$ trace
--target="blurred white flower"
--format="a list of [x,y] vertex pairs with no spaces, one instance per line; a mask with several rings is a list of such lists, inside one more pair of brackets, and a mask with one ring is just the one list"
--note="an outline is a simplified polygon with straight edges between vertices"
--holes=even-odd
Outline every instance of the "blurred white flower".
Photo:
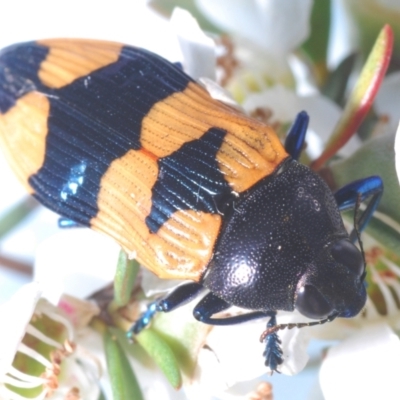
[[289,63],[288,55],[296,49],[309,36],[309,21],[312,5],[312,0],[298,0],[287,3],[277,0],[242,0],[231,2],[224,0],[211,1],[207,0],[197,0],[196,4],[203,14],[217,26],[231,35],[225,44],[225,51],[219,61],[225,70],[220,74],[222,79],[236,100],[241,102],[249,88],[253,90],[261,90],[277,82],[290,86],[294,86],[294,78]]
[[387,131],[392,133],[397,130],[398,122],[400,119],[400,109],[399,105],[400,99],[400,72],[396,72],[386,76],[381,86],[376,98],[374,105],[375,112],[382,118],[387,118]]
[[309,21],[312,5],[312,0],[299,0],[288,2],[283,2],[279,0],[237,0],[233,2],[228,0],[196,0],[196,4],[203,13],[218,26],[230,33],[231,35],[242,38],[258,46],[263,49],[268,53],[278,57],[286,56],[290,52],[297,48],[309,35]]
[[395,143],[395,164],[397,175],[400,183],[400,122],[399,124],[396,132]]
[[179,8],[175,8],[171,17],[170,22],[177,36],[183,57],[183,64],[185,72],[194,79],[205,78],[215,79],[216,57],[214,41],[201,30],[197,22],[188,11]]
[[[0,306],[0,314],[3,321],[7,321],[7,329],[1,330],[0,367],[0,395],[3,400],[42,399],[52,396],[53,399],[64,399],[68,395],[75,399],[84,398],[89,400],[98,398],[100,391],[98,383],[100,372],[95,363],[91,365],[87,357],[79,358],[80,351],[76,344],[75,330],[71,322],[60,309],[41,298],[41,289],[38,283],[34,282],[24,286],[7,302]],[[99,311],[94,309],[92,315]],[[65,305],[69,303],[66,299]]]
[[400,355],[400,339],[384,322],[366,327],[343,340],[337,345],[329,349],[322,363],[320,374],[320,384],[326,400],[335,400],[339,398],[343,400],[364,399],[397,399],[399,395],[397,365]]
[[115,242],[102,235],[85,228],[78,228],[74,229],[65,229],[43,241],[37,250],[35,260],[34,279],[41,282],[44,291],[43,296],[56,305],[61,295],[66,294],[80,298],[86,298],[96,291],[101,289],[113,280],[120,248]]

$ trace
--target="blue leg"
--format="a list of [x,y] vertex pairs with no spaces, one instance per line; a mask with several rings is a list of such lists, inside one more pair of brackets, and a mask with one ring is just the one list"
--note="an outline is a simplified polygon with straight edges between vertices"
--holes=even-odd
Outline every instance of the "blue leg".
[[134,324],[128,333],[129,338],[133,334],[137,334],[149,324],[154,316],[158,312],[169,312],[189,302],[197,296],[204,288],[201,284],[195,283],[188,283],[178,287],[164,298],[157,300],[149,305],[147,309]]
[[256,319],[263,318],[271,315],[271,312],[253,312],[235,316],[231,317],[221,318],[212,318],[212,314],[213,315],[227,309],[232,305],[214,295],[211,293],[209,293],[197,304],[193,311],[193,314],[196,319],[201,322],[212,325],[232,325],[241,323]]
[[70,219],[62,217],[61,216],[58,220],[58,227],[61,228],[70,228],[83,227],[82,225]]
[[[230,325],[237,324],[260,318],[270,317],[267,325],[267,329],[272,328],[276,325],[276,311],[258,312],[252,312],[231,317],[221,318],[212,318],[212,315],[229,308],[230,304],[219,298],[211,293],[208,293],[198,304],[195,308],[193,313],[196,319],[204,323],[215,325]],[[278,366],[283,363],[281,345],[280,347],[281,342],[276,331],[266,336],[265,340],[266,346],[263,354],[265,357],[265,365],[271,368],[272,371],[277,371]]]
[[297,116],[287,135],[285,142],[285,149],[290,155],[293,159],[297,160],[300,156],[303,147],[309,120],[308,114],[304,110],[297,115]]
[[[360,203],[370,198],[367,206],[358,219],[356,228],[361,232],[365,228],[377,207],[382,196],[383,192],[383,182],[381,178],[377,176],[372,176],[367,178],[355,181],[338,190],[334,195],[339,207],[341,211],[355,208]],[[351,240],[356,240],[356,231],[354,230],[350,236]]]

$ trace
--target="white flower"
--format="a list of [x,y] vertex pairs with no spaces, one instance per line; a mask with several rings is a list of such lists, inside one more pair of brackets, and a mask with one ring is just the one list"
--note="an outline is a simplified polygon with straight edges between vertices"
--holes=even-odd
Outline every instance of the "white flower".
[[265,50],[269,53],[279,57],[284,56],[298,47],[307,37],[309,33],[309,25],[308,25],[312,4],[312,0],[299,0],[288,2],[283,2],[280,0],[238,0],[234,1],[226,0],[196,0],[196,3],[205,15],[216,24],[233,35],[243,38]]
[[34,278],[42,283],[44,292],[43,296],[55,304],[57,304],[62,293],[83,299],[110,283],[113,279],[120,249],[118,245],[108,238],[85,228],[65,229],[47,239],[37,248]]
[[399,123],[396,134],[395,141],[395,164],[397,175],[400,183],[400,123]]
[[7,302],[0,306],[0,314],[2,321],[6,321],[7,327],[1,331],[0,352],[0,394],[2,399],[19,400],[31,398],[42,399],[51,396],[55,399],[64,399],[67,394],[76,396],[72,398],[98,399],[100,391],[93,374],[96,369],[90,368],[92,373],[88,374],[88,368],[84,368],[79,358],[79,351],[76,352],[75,331],[72,324],[61,310],[41,298],[41,289],[39,284],[35,282],[24,286]]
[[[221,56],[218,61],[223,66],[217,70],[218,78],[224,83],[239,103],[249,88],[256,90],[262,89],[275,82],[279,82],[287,86],[293,86],[294,80],[287,56],[296,49],[307,37],[309,33],[309,20],[312,4],[312,0],[296,0],[287,4],[278,0],[240,0],[232,2],[224,0],[211,1],[207,0],[198,0],[196,4],[206,17],[223,30],[232,33],[228,41],[233,41],[233,49],[229,51],[229,46],[225,45],[224,49],[217,48]],[[192,61],[196,66],[195,77],[203,76],[212,77],[209,71],[203,67],[203,75],[199,74],[197,64],[203,64],[207,61],[216,64],[209,56],[201,58],[197,57]],[[183,49],[183,54],[189,54],[187,50]],[[191,55],[197,52],[195,47]],[[196,47],[201,50],[201,45]]]
[[214,41],[210,37],[206,36],[200,28],[196,20],[192,17],[190,13],[180,8],[175,8],[170,21],[173,28],[177,36],[183,56],[184,71],[194,79],[204,78],[205,77],[215,79],[216,58]]
[[[41,291],[37,283],[32,283],[22,287],[15,295],[11,297],[9,301],[0,305],[0,314],[2,318],[2,321],[14,322],[9,329],[2,329],[0,332],[0,375],[3,376],[7,373],[11,365],[19,344],[24,334],[25,329],[31,318],[37,303],[41,295]],[[18,315],[18,319],[14,317]]]
[[[56,302],[78,331],[76,341],[81,361],[86,367],[96,365],[101,373],[93,374],[96,385],[101,387],[107,399],[113,399],[101,335],[86,326],[94,316],[99,313],[98,307],[91,303],[82,299],[110,285],[114,277],[120,247],[111,239],[85,228],[74,228],[62,231],[46,240],[40,245],[35,262],[35,276],[43,280],[43,296]],[[137,358],[128,353],[128,358],[137,377],[145,399],[157,398],[164,399],[179,400],[182,395],[177,393],[166,380],[162,373],[142,351],[134,347],[131,352],[139,354]],[[170,282],[155,278],[160,282]]]
[[376,113],[381,117],[387,118],[387,130],[392,133],[396,131],[398,123],[400,119],[400,107],[398,107],[400,100],[400,72],[394,72],[396,73],[389,74],[384,80],[377,95],[374,105]]

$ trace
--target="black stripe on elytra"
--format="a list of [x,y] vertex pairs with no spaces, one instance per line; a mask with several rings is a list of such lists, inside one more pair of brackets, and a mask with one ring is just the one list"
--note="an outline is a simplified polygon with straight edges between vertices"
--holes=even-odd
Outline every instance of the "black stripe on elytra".
[[47,96],[50,103],[50,111],[48,119],[48,133],[46,139],[46,152],[43,166],[28,179],[39,201],[58,213],[84,225],[89,225],[91,220],[98,212],[97,199],[100,188],[100,181],[112,161],[123,156],[131,149],[140,149],[140,135],[142,120],[154,105],[176,92],[183,91],[191,80],[182,70],[158,56],[145,50],[127,46],[122,48],[117,61],[99,69],[84,77],[78,78],[70,84],[59,89],[51,89],[40,82],[37,75],[41,62],[45,59],[49,49],[34,42],[9,47],[1,52],[0,59],[0,111],[5,112],[15,103],[16,99],[30,91],[36,90]]
[[39,45],[34,42],[28,42],[21,44],[13,45],[5,48],[0,51],[0,112],[5,113],[14,106],[16,101],[25,94],[36,89],[40,85],[38,77],[38,71],[42,62],[47,56],[49,50],[47,47]]
[[170,155],[158,160],[159,171],[157,180],[152,189],[152,206],[150,214],[146,218],[146,223],[151,232],[156,233],[160,228],[177,210],[193,210],[215,214],[220,212],[223,206],[219,204],[219,199],[225,199],[231,196],[232,191],[219,168],[216,156],[221,146],[227,131],[214,127],[209,130],[200,138],[187,143]]

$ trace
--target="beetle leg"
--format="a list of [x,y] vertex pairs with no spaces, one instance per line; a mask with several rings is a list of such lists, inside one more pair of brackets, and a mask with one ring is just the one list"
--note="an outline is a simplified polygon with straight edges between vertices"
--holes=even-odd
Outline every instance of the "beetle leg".
[[287,135],[284,146],[286,151],[288,152],[293,159],[297,160],[300,156],[303,146],[308,126],[309,118],[308,114],[304,110],[297,115],[297,116]]
[[[232,306],[231,305],[213,294],[209,293],[198,303],[193,312],[195,318],[201,322],[213,325],[231,325],[245,322],[256,319],[268,317],[269,315],[270,318],[267,324],[267,329],[276,326],[276,311],[258,312],[253,312],[235,316],[223,318],[211,318],[212,315],[227,309]],[[282,357],[281,342],[276,331],[267,336],[265,339],[266,346],[263,354],[265,357],[265,365],[271,368],[272,371],[277,371],[277,368],[283,361]]]
[[205,288],[200,284],[192,282],[179,286],[165,297],[150,303],[146,311],[142,313],[139,319],[133,325],[128,334],[137,334],[149,324],[154,316],[158,312],[169,312],[189,302],[197,296]]
[[[283,353],[281,347],[281,341],[276,331],[265,338],[266,345],[265,350],[263,354],[265,358],[265,365],[273,371],[279,372],[277,369],[278,367],[283,361],[282,357]],[[276,320],[276,312],[273,312],[267,324],[267,329],[272,328],[277,325]]]
[[[365,201],[366,199],[371,198],[367,206],[360,216],[357,221],[357,227],[360,232],[365,228],[377,207],[383,192],[383,182],[381,178],[377,176],[372,176],[367,178],[358,180],[351,183],[338,190],[334,195],[339,207],[341,211],[353,208],[359,202]],[[351,241],[356,240],[356,226],[350,236]]]
[[235,316],[223,318],[210,318],[215,314],[219,312],[223,311],[231,307],[231,304],[230,304],[211,293],[209,293],[197,304],[193,311],[193,314],[196,319],[204,323],[212,325],[232,325],[241,323],[256,319],[263,318],[270,316],[272,312],[253,312]]

